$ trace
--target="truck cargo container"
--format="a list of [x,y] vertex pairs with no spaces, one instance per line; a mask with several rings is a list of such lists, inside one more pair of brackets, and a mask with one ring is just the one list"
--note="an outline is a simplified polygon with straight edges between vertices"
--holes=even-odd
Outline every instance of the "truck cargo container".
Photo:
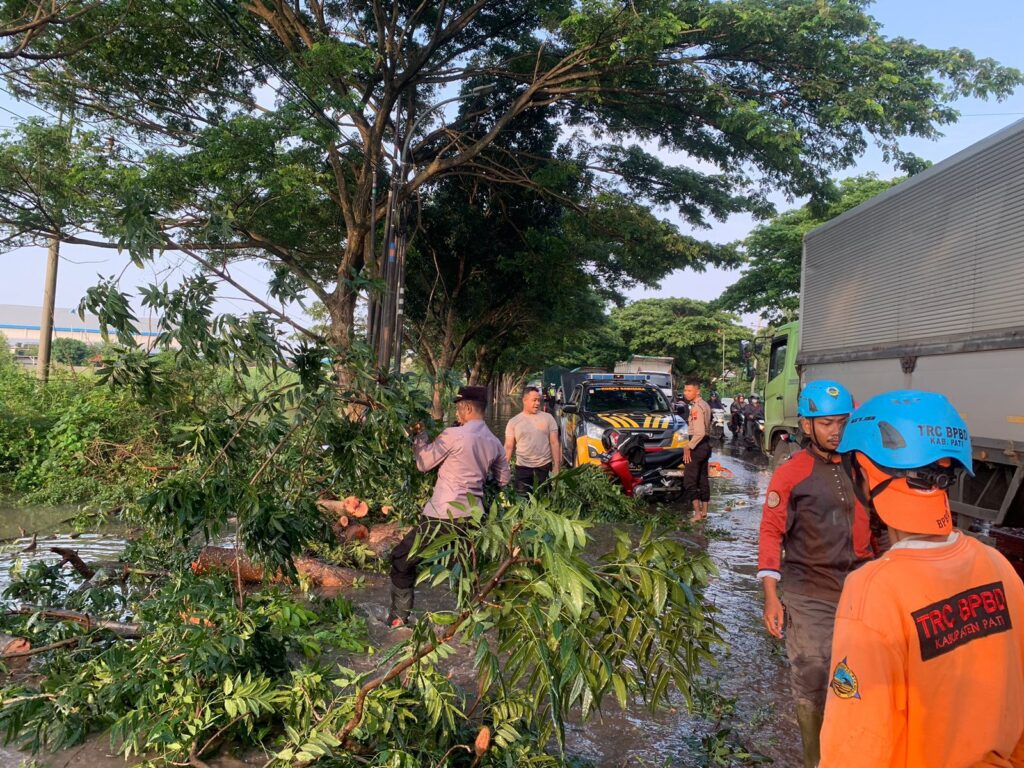
[[1024,526],[1024,312],[1024,123],[1018,122],[817,228],[805,235],[801,278],[800,321],[781,326],[772,338],[765,395],[765,451],[776,451],[784,433],[797,434],[796,401],[801,382],[823,378],[841,380],[859,402],[886,390],[907,388],[942,392],[958,408],[970,428],[976,477],[963,476],[950,497],[961,526],[985,532],[997,526]]

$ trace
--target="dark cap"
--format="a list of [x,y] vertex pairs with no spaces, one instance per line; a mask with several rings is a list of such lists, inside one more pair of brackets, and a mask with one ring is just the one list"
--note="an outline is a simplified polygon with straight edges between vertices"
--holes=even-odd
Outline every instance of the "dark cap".
[[462,386],[459,390],[454,400],[457,403],[464,400],[474,401],[485,407],[488,401],[487,388],[482,386]]

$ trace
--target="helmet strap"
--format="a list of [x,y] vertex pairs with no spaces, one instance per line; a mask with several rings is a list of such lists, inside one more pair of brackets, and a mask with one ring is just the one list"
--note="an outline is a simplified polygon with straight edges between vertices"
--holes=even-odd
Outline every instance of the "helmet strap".
[[872,501],[873,497],[887,486],[891,479],[884,482],[874,488],[870,488],[869,493],[865,494],[862,481],[865,476],[858,464],[853,457],[853,452],[841,453],[841,464],[845,471],[852,477],[855,496],[866,509],[873,510],[874,506]]
[[835,454],[835,451],[822,445],[818,440],[816,430],[815,417],[807,417],[811,425],[810,436],[810,440],[812,444],[827,460],[831,462]]

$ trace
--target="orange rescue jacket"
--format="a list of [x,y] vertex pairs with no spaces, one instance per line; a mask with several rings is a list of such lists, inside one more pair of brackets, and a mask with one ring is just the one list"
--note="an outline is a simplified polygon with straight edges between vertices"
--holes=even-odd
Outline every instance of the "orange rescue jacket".
[[832,672],[821,739],[821,768],[969,768],[973,766],[1024,766],[1024,584],[1000,553],[959,532],[952,543],[908,541],[847,576],[838,608],[832,650]]

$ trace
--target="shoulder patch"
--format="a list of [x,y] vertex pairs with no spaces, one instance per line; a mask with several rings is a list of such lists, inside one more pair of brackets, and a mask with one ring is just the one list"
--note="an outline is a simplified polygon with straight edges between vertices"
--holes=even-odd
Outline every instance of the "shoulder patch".
[[843,699],[860,699],[858,679],[856,675],[847,664],[847,658],[844,658],[835,668],[829,686],[838,698]]
[[778,507],[781,502],[781,498],[778,492],[773,490],[768,493],[766,500],[766,504],[768,507],[773,509]]
[[926,661],[952,651],[974,640],[1013,629],[1003,583],[999,581],[972,588],[921,608],[911,613],[916,628],[922,661]]

